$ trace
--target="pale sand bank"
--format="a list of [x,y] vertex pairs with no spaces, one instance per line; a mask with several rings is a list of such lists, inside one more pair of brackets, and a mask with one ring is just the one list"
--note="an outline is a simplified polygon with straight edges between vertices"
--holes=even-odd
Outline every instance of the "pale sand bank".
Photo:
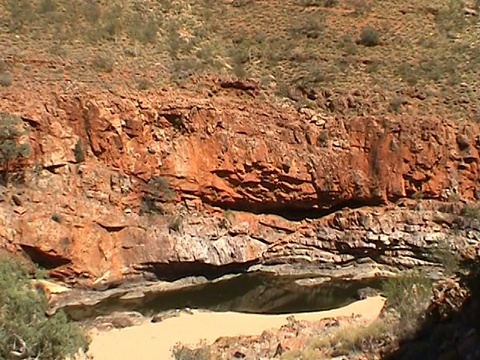
[[185,344],[196,344],[203,339],[210,344],[220,337],[246,335],[260,335],[263,331],[273,328],[278,328],[287,323],[287,317],[293,314],[296,320],[315,321],[330,317],[359,315],[370,321],[375,320],[379,315],[385,301],[383,297],[377,296],[358,301],[344,307],[327,311],[277,315],[264,315],[229,312],[204,312],[194,311],[194,314],[182,314],[178,317],[170,318],[158,323],[146,323],[139,326],[93,333],[89,354],[96,360],[166,360],[173,359],[171,348],[178,342]]

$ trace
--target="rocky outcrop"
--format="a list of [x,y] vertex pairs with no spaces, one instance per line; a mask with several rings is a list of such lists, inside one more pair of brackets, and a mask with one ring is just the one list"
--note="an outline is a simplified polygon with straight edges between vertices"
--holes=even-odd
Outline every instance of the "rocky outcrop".
[[[433,261],[420,249],[435,244],[464,248],[478,244],[478,223],[464,225],[457,215],[462,202],[477,197],[479,175],[478,162],[479,128],[471,122],[454,124],[436,117],[399,116],[339,118],[305,109],[298,111],[287,105],[272,105],[259,101],[249,85],[247,98],[242,88],[215,84],[205,94],[165,91],[143,95],[90,93],[41,97],[34,93],[2,93],[2,110],[21,116],[30,129],[29,137],[33,153],[24,172],[24,183],[1,191],[0,224],[0,244],[11,251],[22,251],[38,264],[49,269],[52,276],[86,287],[101,289],[122,284],[131,279],[172,279],[193,275],[217,276],[259,265],[311,264],[313,268],[328,271],[346,269],[362,262],[397,267],[428,265]],[[448,200],[458,202],[450,208],[441,204]],[[414,197],[418,200],[399,201]]]
[[203,346],[197,345],[198,349],[191,349],[191,345],[179,345],[179,348],[193,356],[199,354],[202,350],[217,359],[279,359],[291,357],[301,357],[322,358],[334,360],[342,360],[347,359],[364,360],[370,358],[358,352],[354,352],[346,354],[328,348],[329,344],[343,331],[358,332],[360,328],[368,327],[369,321],[357,316],[329,318],[317,321],[297,321],[294,316],[290,316],[287,323],[280,328],[268,330],[257,336],[222,337],[218,339],[210,346]]
[[87,324],[92,327],[94,326],[98,329],[103,329],[122,328],[141,325],[145,320],[141,314],[136,312],[114,312],[106,316],[100,316],[96,317],[92,324]]

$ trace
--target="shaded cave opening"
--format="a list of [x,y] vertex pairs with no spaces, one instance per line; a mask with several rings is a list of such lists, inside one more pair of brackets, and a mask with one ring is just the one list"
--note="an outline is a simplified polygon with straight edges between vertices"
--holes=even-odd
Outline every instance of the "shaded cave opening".
[[146,293],[144,297],[133,299],[125,299],[121,297],[108,298],[93,306],[69,306],[63,309],[73,320],[83,321],[114,312],[131,311],[136,311],[146,316],[151,316],[167,311],[178,309],[193,309],[220,312],[229,311],[242,313],[263,314],[284,314],[320,311],[328,310],[344,306],[359,300],[359,290],[367,288],[381,289],[384,279],[380,278],[354,281],[350,280],[332,280],[311,285],[300,284],[302,277],[289,275],[277,275],[260,272],[252,272],[229,277],[218,281],[192,285],[179,289],[163,291],[156,293]]
[[146,271],[154,276],[155,280],[172,282],[189,277],[203,277],[209,280],[214,280],[229,274],[232,275],[244,273],[249,267],[258,263],[258,260],[241,263],[233,263],[219,266],[198,261],[187,262],[149,263],[142,264],[141,269],[142,271]]
[[23,244],[19,246],[31,261],[37,265],[37,266],[46,270],[51,270],[71,263],[71,261],[59,255],[44,252],[37,248],[33,246]]
[[384,205],[384,201],[381,199],[369,199],[367,200],[351,200],[339,202],[327,208],[318,208],[318,204],[307,204],[311,206],[300,206],[292,205],[287,203],[283,204],[273,203],[274,204],[262,203],[236,202],[234,203],[209,202],[204,199],[204,202],[217,207],[225,211],[239,211],[251,213],[257,215],[277,215],[289,221],[302,221],[308,219],[319,219],[330,215],[342,210],[350,209],[350,210],[363,208],[363,207]]

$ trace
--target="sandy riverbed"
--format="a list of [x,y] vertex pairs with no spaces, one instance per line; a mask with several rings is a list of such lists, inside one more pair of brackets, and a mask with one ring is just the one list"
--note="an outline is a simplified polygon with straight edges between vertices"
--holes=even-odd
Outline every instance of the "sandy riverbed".
[[[178,317],[170,318],[158,323],[147,322],[139,326],[100,332],[96,331],[92,333],[92,342],[89,353],[96,360],[166,360],[173,359],[171,348],[178,342],[186,344],[196,344],[203,339],[210,344],[220,337],[227,336],[250,335],[258,335],[271,328],[278,328],[287,322],[287,317],[292,314],[276,315],[264,315],[227,312],[204,312],[194,311],[194,314],[182,314]],[[329,317],[360,315],[366,319],[372,321],[377,318],[384,304],[384,298],[378,296],[365,299],[341,308],[327,311],[293,314],[295,319],[314,321]]]

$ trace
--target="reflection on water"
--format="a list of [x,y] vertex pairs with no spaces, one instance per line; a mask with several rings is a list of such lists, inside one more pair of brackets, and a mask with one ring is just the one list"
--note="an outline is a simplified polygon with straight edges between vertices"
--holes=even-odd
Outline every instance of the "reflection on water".
[[230,311],[269,314],[275,314],[326,310],[346,305],[358,299],[357,290],[366,287],[379,288],[381,284],[381,279],[357,281],[342,281],[328,282],[310,286],[302,286],[295,282],[299,278],[283,276],[280,277],[261,273],[250,273],[217,282],[189,287],[184,289],[169,291],[147,296],[140,300],[127,300],[111,299],[92,308],[86,309],[72,309],[68,311],[72,317],[77,319],[110,313],[114,311],[139,311],[146,315],[150,315],[165,310],[182,308],[205,309],[216,311]]

